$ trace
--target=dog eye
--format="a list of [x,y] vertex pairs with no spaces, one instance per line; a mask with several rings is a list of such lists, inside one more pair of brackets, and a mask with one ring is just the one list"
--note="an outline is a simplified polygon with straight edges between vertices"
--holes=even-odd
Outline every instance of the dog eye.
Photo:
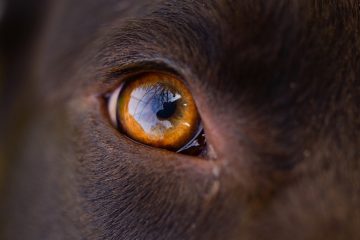
[[108,106],[109,114],[112,121],[119,131],[136,141],[153,147],[162,148],[191,155],[199,155],[204,154],[206,147],[205,135],[201,125],[201,120],[195,103],[190,91],[181,80],[171,75],[162,73],[145,73],[124,81],[122,85],[115,91],[111,94]]

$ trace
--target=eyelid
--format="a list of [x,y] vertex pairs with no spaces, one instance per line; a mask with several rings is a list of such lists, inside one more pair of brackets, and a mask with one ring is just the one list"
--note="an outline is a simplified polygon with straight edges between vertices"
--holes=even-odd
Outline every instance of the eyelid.
[[180,80],[191,90],[191,86],[190,82],[182,70],[178,65],[169,60],[165,58],[158,59],[151,59],[141,60],[125,64],[115,67],[110,68],[104,76],[103,81],[108,84],[111,84],[112,86],[103,92],[106,97],[109,94],[113,94],[116,89],[124,82],[132,81],[131,79],[135,78],[139,75],[150,72],[157,72],[175,76],[176,78]]

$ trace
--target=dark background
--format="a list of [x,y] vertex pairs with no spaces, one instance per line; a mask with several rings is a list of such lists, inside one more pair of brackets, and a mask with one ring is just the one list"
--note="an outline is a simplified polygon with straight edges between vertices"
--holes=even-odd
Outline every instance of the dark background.
[[16,142],[23,127],[26,121],[26,104],[21,96],[26,95],[29,73],[31,72],[31,68],[29,64],[31,61],[34,40],[41,30],[42,21],[46,15],[46,7],[50,4],[48,0],[0,0],[0,191],[8,170],[9,163],[8,159],[12,159],[12,155],[16,152]]

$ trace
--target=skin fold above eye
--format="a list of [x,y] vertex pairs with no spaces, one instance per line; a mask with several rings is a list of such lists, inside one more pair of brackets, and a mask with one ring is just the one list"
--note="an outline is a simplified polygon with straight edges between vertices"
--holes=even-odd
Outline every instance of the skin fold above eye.
[[176,151],[186,148],[203,147],[204,141],[196,140],[199,136],[203,138],[201,127],[201,120],[195,103],[191,93],[182,81],[171,75],[160,73],[146,73],[140,75],[129,81],[122,84],[112,95],[109,102],[109,114],[111,119],[116,126],[121,131],[129,137],[141,143],[155,147]]

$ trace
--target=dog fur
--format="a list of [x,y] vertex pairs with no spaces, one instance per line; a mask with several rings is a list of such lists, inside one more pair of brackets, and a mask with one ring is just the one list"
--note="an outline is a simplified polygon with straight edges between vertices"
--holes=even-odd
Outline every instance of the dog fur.
[[[32,57],[28,59],[30,77],[26,80],[28,88],[24,96],[19,96],[28,114],[28,120],[17,143],[16,159],[7,183],[6,202],[4,213],[4,239],[235,239],[317,239],[358,239],[360,235],[360,159],[359,155],[360,105],[360,2],[356,0],[208,0],[102,1],[88,0],[74,1],[54,1],[49,5],[41,32],[32,46]],[[106,113],[106,104],[102,96],[117,87],[124,77],[140,71],[169,71],[179,75],[189,87],[197,104],[211,151],[208,159],[200,159],[142,145],[129,140],[112,127]]]

